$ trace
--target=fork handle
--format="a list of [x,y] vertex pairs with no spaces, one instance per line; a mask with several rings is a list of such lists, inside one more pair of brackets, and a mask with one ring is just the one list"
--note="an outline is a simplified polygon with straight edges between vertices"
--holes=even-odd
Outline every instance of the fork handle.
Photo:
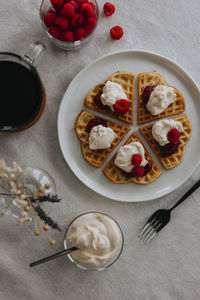
[[176,204],[169,209],[169,211],[171,211],[179,205],[194,192],[200,185],[200,180],[198,180],[186,193],[182,196]]

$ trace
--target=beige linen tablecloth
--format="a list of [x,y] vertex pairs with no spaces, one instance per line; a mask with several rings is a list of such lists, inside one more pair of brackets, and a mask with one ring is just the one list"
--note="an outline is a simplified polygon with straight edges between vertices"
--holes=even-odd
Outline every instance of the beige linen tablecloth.
[[[116,7],[116,13],[110,18],[105,16],[101,13],[99,25],[92,41],[82,49],[75,52],[65,52],[54,47],[47,38],[42,29],[39,18],[40,0],[12,0],[6,1],[0,0],[0,51],[22,52],[32,41],[39,40],[43,41],[47,47],[46,53],[38,67],[39,72],[47,89],[47,104],[44,115],[34,127],[24,132],[12,134],[0,134],[0,156],[18,161],[24,165],[39,166],[49,171],[55,179],[59,196],[63,199],[61,205],[56,205],[52,213],[64,229],[75,215],[83,211],[93,209],[107,212],[119,221],[125,234],[125,243],[124,250],[118,262],[104,272],[85,272],[77,268],[66,259],[61,258],[34,268],[29,269],[29,263],[36,259],[50,254],[63,248],[63,241],[64,233],[56,234],[57,245],[52,249],[44,237],[35,238],[32,227],[15,227],[15,220],[11,218],[0,219],[0,300],[16,300],[20,299],[46,300],[59,299],[76,300],[122,300],[135,299],[150,300],[196,300],[200,299],[200,207],[199,202],[200,190],[195,192],[188,200],[174,212],[170,225],[153,241],[146,247],[137,237],[138,231],[145,221],[157,208],[169,206],[193,184],[200,174],[200,168],[185,185],[168,196],[155,201],[140,203],[122,203],[109,200],[90,190],[81,183],[70,170],[62,157],[58,142],[56,121],[60,102],[69,83],[80,70],[94,59],[100,56],[119,49],[139,49],[151,51],[164,55],[177,62],[191,75],[198,85],[200,84],[200,50],[200,25],[199,18],[200,4],[199,0],[168,0],[164,1],[158,0],[143,1],[139,0],[112,0]],[[115,25],[121,25],[125,32],[124,37],[118,41],[111,40],[109,36],[109,29]],[[102,12],[103,0],[99,0],[100,11]]]

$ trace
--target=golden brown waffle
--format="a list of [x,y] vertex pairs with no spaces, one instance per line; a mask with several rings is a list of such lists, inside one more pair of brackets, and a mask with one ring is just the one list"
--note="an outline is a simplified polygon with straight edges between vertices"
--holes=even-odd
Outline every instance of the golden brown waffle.
[[[103,170],[103,172],[107,178],[115,183],[121,184],[125,183],[134,182],[138,184],[147,184],[152,182],[156,180],[161,174],[161,172],[143,145],[143,146],[145,150],[145,158],[152,164],[152,168],[150,172],[146,175],[142,177],[132,177],[128,178],[123,171],[114,164],[114,161],[116,157],[116,154],[105,167]],[[135,131],[133,133],[126,142],[125,145],[135,141],[142,143]]]
[[148,86],[153,86],[162,85],[169,86],[163,76],[155,71],[151,71],[153,72],[148,72],[140,73],[138,76],[138,124],[143,124],[160,118],[169,116],[181,113],[185,111],[185,101],[183,95],[174,87],[173,87],[177,97],[175,102],[170,104],[166,109],[165,111],[155,116],[152,115],[145,107],[142,100],[141,96],[145,87]]
[[174,118],[173,119],[182,123],[184,130],[184,131],[181,135],[180,140],[180,144],[176,153],[167,157],[162,157],[160,154],[160,149],[157,142],[155,140],[152,135],[152,128],[153,124],[149,125],[139,128],[140,133],[142,134],[148,143],[159,159],[165,169],[170,169],[175,167],[182,161],[184,154],[185,150],[185,146],[189,140],[191,136],[192,132],[192,126],[189,119],[186,115],[182,115],[182,116]]
[[107,120],[103,119],[106,121],[108,127],[112,128],[113,130],[117,135],[117,136],[113,141],[110,148],[101,150],[92,150],[89,148],[89,144],[88,137],[89,139],[89,134],[86,130],[86,126],[90,120],[94,118],[98,118],[99,120],[99,117],[92,114],[84,110],[78,115],[78,116],[75,122],[74,127],[75,130],[78,138],[80,139],[81,143],[81,149],[83,157],[92,165],[96,167],[100,167],[108,156],[114,149],[122,139],[123,139],[130,129],[130,128],[127,127],[123,125],[121,125],[112,121]]
[[118,71],[110,76],[106,81],[111,81],[115,82],[119,84],[123,87],[124,92],[126,93],[129,104],[129,110],[126,114],[122,115],[121,116],[116,114],[109,108],[101,108],[97,105],[94,102],[94,98],[98,93],[102,91],[104,85],[103,83],[96,86],[92,89],[90,91],[86,97],[85,102],[85,106],[90,108],[96,111],[114,118],[125,122],[131,124],[133,124],[133,104],[135,84],[135,75],[132,73],[124,71]]

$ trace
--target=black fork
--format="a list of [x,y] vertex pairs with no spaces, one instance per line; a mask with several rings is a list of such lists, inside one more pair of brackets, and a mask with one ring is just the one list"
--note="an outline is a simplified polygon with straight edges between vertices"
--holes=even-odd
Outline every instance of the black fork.
[[139,238],[144,241],[145,244],[149,242],[163,227],[167,225],[170,220],[171,215],[171,211],[177,207],[179,205],[193,193],[200,185],[200,180],[199,180],[178,200],[178,202],[169,209],[160,209],[158,210],[150,217],[145,225],[139,234]]

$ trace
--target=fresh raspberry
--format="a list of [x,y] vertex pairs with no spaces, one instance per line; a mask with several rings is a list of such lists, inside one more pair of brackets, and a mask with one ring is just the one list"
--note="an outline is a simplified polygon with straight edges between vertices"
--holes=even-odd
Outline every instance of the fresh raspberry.
[[80,12],[81,14],[88,17],[91,16],[95,15],[94,14],[94,11],[92,7],[89,3],[84,3],[81,5]]
[[143,101],[144,105],[146,105],[148,103],[150,95],[155,88],[155,86],[146,86],[144,89],[142,94],[141,97]]
[[110,16],[113,14],[114,14],[115,10],[115,6],[112,4],[108,2],[106,3],[105,3],[103,7],[104,13],[105,15]]
[[122,115],[128,112],[129,108],[129,103],[128,101],[124,99],[119,99],[121,100],[117,100],[115,104],[113,106],[115,113],[119,115]]
[[110,29],[110,34],[113,39],[118,40],[122,38],[123,34],[123,30],[120,26],[116,26]]
[[88,0],[76,0],[78,3],[80,5],[84,3],[88,3]]
[[147,175],[151,170],[152,169],[152,165],[148,160],[148,163],[146,164],[144,168],[144,172],[143,176]]
[[73,5],[69,3],[65,3],[62,9],[61,10],[61,14],[63,17],[70,18],[74,17],[75,13],[75,9]]
[[82,25],[84,20],[83,16],[81,14],[77,13],[75,15],[71,20],[71,25],[74,27],[78,27]]
[[86,32],[85,29],[81,27],[79,29],[78,27],[75,31],[75,40],[79,40],[83,39],[86,35],[85,36]]
[[173,128],[168,132],[167,137],[169,141],[169,142],[174,143],[178,140],[179,140],[180,136],[180,132],[175,128]]
[[107,124],[105,120],[101,119],[94,118],[90,120],[86,126],[86,130],[89,132],[90,132],[92,128],[96,126],[101,125],[105,127],[107,127]]
[[94,12],[96,8],[97,7],[93,4],[95,3],[89,2],[87,3],[92,7],[93,11]]
[[60,35],[60,30],[56,27],[51,27],[50,29],[49,27],[49,32],[54,38],[59,39]]
[[142,162],[142,158],[140,154],[134,154],[133,156],[132,154],[131,164],[135,166],[140,166],[141,162]]
[[55,23],[60,29],[65,30],[69,27],[69,23],[68,19],[62,17],[58,17],[55,21]]
[[67,3],[69,3],[74,6],[76,13],[79,9],[79,3],[76,1],[72,0]]
[[85,36],[89,35],[92,31],[93,30],[85,30]]
[[53,13],[53,14],[57,12],[53,9],[49,9],[51,10],[48,10],[47,14],[49,14]]
[[142,177],[144,174],[144,167],[140,166],[141,167],[133,167],[132,171],[131,171],[134,177]]
[[49,13],[49,12],[44,16],[43,21],[46,27],[49,27],[53,25],[56,19],[57,18],[55,13],[53,12]]
[[63,32],[61,37],[63,41],[69,42],[73,42],[74,40],[74,33],[71,31],[66,31],[64,32]]
[[180,141],[178,140],[174,143],[169,143],[164,146],[159,146],[160,150],[160,155],[163,157],[167,157],[177,152],[178,150],[179,144],[180,146]]
[[86,19],[85,27],[86,31],[90,31],[90,30],[94,29],[95,26],[97,21],[95,17],[93,16],[94,17],[90,17]]
[[57,9],[61,8],[62,4],[63,6],[64,0],[50,0],[52,5],[55,10],[59,10]]

